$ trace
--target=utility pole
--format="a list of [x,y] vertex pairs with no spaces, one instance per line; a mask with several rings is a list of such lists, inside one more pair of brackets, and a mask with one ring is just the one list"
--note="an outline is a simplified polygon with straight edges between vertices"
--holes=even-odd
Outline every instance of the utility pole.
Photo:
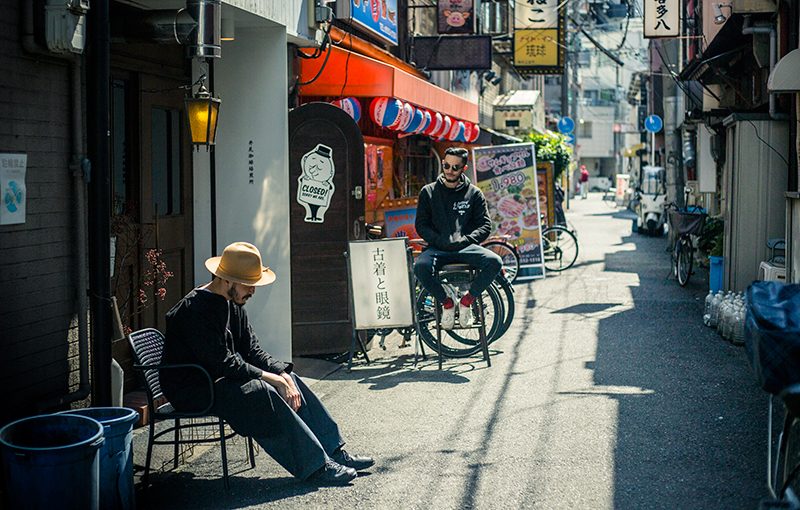
[[[568,39],[565,39],[567,46],[565,50],[565,59],[563,73],[561,79],[561,102],[560,113],[561,117],[568,117],[570,112],[569,107],[569,76],[570,50],[570,43],[572,36]],[[571,169],[569,164],[565,170],[566,174],[566,188],[565,192],[566,202],[566,209],[569,210],[570,203],[571,179]],[[570,17],[566,15],[565,22],[565,30]],[[570,6],[566,6],[567,11]]]

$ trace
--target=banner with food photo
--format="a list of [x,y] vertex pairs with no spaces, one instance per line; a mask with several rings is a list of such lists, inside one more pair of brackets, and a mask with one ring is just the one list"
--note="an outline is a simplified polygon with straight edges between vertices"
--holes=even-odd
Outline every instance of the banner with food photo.
[[472,150],[473,166],[476,175],[477,185],[484,193],[493,225],[493,236],[503,237],[515,246],[520,256],[520,271],[518,279],[523,280],[541,278],[545,275],[542,252],[539,187],[536,167],[535,148],[532,142],[497,146],[477,147]]

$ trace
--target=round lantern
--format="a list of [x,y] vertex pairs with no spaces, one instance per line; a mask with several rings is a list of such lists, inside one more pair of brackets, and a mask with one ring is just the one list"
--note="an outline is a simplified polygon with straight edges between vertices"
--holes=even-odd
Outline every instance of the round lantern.
[[480,128],[478,123],[472,125],[472,128],[471,135],[467,140],[467,142],[472,143],[474,143],[478,138],[480,134]]
[[464,127],[464,122],[460,121],[453,122],[450,130],[445,136],[446,139],[450,141],[457,141],[463,133]]
[[464,140],[462,141],[466,142],[470,142],[468,141],[470,140],[472,135],[472,131],[474,124],[470,122],[464,122],[464,127],[465,125],[463,136]]
[[414,132],[415,134],[424,132],[428,127],[431,123],[432,118],[431,113],[427,110],[422,110],[422,121],[419,126]]
[[360,119],[361,115],[361,107],[359,101],[353,97],[345,98],[333,101],[330,103],[340,108],[350,115],[357,123]]
[[403,102],[398,119],[395,123],[389,126],[389,128],[394,130],[403,131],[406,129],[413,119],[415,109],[410,103]]
[[448,115],[443,115],[443,122],[441,128],[436,132],[432,136],[439,139],[446,139],[452,127],[453,121]]
[[370,116],[375,123],[383,127],[389,127],[396,122],[400,115],[402,104],[399,100],[387,97],[374,98],[370,105]]
[[431,136],[433,137],[436,132],[440,129],[443,122],[443,118],[441,114],[437,112],[432,114],[431,121],[429,125],[422,133],[425,135]]
[[414,112],[410,122],[403,131],[407,133],[415,133],[419,128],[422,124],[424,117],[422,109],[418,108],[414,108]]

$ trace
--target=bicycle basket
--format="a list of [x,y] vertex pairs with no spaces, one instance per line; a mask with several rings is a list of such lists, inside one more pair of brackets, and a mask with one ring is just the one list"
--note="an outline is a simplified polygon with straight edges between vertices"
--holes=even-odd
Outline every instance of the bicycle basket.
[[685,210],[673,210],[669,210],[669,222],[671,230],[680,235],[688,234],[693,235],[698,235],[704,226],[705,221],[707,214],[699,212],[689,212]]

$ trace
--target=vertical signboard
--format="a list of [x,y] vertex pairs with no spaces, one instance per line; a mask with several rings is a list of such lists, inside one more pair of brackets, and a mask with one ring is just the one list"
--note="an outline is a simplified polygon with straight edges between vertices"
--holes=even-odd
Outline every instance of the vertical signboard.
[[27,162],[27,154],[13,153],[2,153],[0,157],[0,225],[20,224],[25,223],[26,211],[26,189],[25,182]]
[[473,34],[475,30],[474,0],[438,0],[438,34]]
[[348,247],[349,273],[351,280],[353,315],[353,325],[356,330],[404,327],[413,325],[412,308],[412,300],[406,240],[395,238],[372,241],[350,241]]
[[472,153],[478,186],[485,196],[493,226],[493,235],[506,236],[510,243],[516,247],[520,256],[520,271],[518,279],[523,280],[544,277],[544,271],[540,219],[539,185],[537,175],[534,144],[530,143],[515,144],[474,148]]
[[562,74],[565,58],[565,34],[564,25],[565,21],[563,3],[558,0],[529,0],[515,3],[514,12],[514,65],[522,74]]
[[547,161],[539,161],[536,166],[537,172],[538,193],[540,204],[540,209],[544,217],[542,221],[542,225],[556,225],[554,191],[554,167],[553,162]]
[[643,0],[643,29],[645,38],[667,38],[680,36],[680,24],[681,0]]
[[349,23],[365,31],[371,35],[375,36],[392,45],[398,45],[397,0],[337,0],[336,5],[336,18]]

